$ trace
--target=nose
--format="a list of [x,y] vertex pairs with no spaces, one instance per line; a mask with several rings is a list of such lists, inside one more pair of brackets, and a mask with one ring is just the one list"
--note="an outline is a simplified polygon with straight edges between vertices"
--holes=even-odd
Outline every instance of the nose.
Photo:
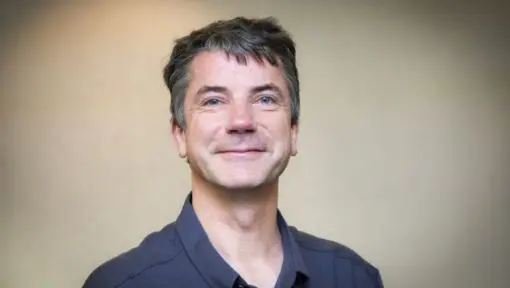
[[227,126],[227,133],[232,134],[240,134],[253,133],[255,130],[255,126],[252,108],[252,106],[246,103],[238,103],[232,105],[229,110],[229,118]]

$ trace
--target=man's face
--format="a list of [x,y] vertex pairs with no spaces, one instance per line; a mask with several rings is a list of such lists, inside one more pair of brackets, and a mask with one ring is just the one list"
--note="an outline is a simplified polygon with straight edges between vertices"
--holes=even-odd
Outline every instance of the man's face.
[[290,98],[286,82],[281,69],[266,62],[261,63],[249,57],[246,65],[239,64],[234,57],[229,57],[222,51],[211,51],[198,54],[191,64],[189,74],[190,80],[184,102],[186,127],[183,131],[173,123],[173,132],[181,157],[187,157],[194,175],[210,183],[229,189],[251,189],[276,180],[286,167],[290,157],[296,155],[297,125],[291,125]]

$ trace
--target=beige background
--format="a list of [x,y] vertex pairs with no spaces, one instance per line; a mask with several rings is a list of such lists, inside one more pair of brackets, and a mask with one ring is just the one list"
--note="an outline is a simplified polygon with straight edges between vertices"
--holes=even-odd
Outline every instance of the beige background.
[[92,269],[110,257],[138,244],[146,234],[174,220],[189,189],[188,169],[177,156],[169,135],[169,97],[160,75],[175,38],[214,20],[234,16],[277,16],[297,40],[302,92],[302,121],[299,153],[283,178],[280,207],[291,223],[308,232],[344,243],[354,249],[380,269],[387,287],[509,287],[510,199],[510,43],[507,7],[491,4],[472,6],[418,4],[336,4],[332,1],[219,1],[138,1],[103,1],[110,4],[67,5],[59,4],[20,5],[2,4],[0,36],[0,116],[1,206],[0,287],[79,287]]

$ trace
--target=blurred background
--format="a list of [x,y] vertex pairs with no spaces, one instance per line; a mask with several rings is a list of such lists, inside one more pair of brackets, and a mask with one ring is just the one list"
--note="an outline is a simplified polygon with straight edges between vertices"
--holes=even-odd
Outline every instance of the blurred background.
[[510,287],[510,31],[509,10],[503,1],[480,1],[475,5],[460,1],[453,4],[418,1],[385,2],[367,1],[92,1],[66,5],[64,1],[4,1],[0,6],[0,287],[80,287],[90,272],[101,263],[138,244],[144,236],[175,220],[190,186],[187,165],[178,158],[169,133],[169,96],[161,76],[175,39],[214,20],[240,16],[276,16],[297,41],[302,93],[302,113],[298,157],[294,158],[282,180],[280,207],[289,222],[300,229],[350,246],[381,271],[386,287]]

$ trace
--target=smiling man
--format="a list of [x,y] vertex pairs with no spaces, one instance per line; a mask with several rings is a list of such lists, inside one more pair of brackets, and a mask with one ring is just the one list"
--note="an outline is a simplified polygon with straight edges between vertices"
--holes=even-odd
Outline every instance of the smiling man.
[[101,265],[88,278],[83,287],[124,287],[181,287],[192,288],[209,287],[240,288],[244,287],[319,288],[336,287],[383,288],[378,270],[353,251],[340,244],[312,236],[287,225],[278,208],[278,179],[285,169],[291,156],[296,156],[300,102],[295,45],[288,33],[272,18],[254,19],[239,18],[215,22],[177,40],[169,61],[164,71],[164,79],[171,95],[172,131],[179,155],[189,163],[192,181],[191,190],[176,221],[145,238],[139,246]]

